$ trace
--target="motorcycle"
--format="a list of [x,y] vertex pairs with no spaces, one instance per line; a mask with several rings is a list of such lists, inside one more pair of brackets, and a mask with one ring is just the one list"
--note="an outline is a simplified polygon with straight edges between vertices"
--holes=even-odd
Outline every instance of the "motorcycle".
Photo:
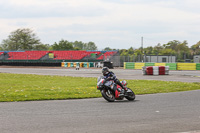
[[127,89],[127,90],[124,95],[120,95],[120,93],[124,93],[122,88],[112,80],[107,81],[102,77],[104,76],[100,76],[99,78],[98,76],[97,83],[97,89],[100,90],[101,94],[102,94],[103,98],[109,102],[114,102],[116,100],[123,100],[125,98],[129,100],[129,101],[133,101],[135,98],[135,94],[129,87],[128,89],[127,86],[127,82],[124,80],[119,82],[123,83],[121,84],[126,87]]

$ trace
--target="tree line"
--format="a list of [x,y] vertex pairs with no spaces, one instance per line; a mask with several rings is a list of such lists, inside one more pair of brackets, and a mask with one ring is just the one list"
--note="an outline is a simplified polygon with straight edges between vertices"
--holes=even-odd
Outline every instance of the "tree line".
[[120,50],[120,55],[123,56],[137,56],[135,57],[142,55],[161,55],[176,56],[177,58],[177,62],[184,62],[185,59],[193,59],[193,56],[196,55],[200,55],[200,41],[190,47],[188,45],[187,41],[183,41],[183,42],[176,40],[172,40],[174,41],[170,41],[166,44],[161,45],[160,43],[153,47],[154,46],[149,46],[145,48],[140,47],[139,49],[135,49],[132,47],[126,50],[127,49],[124,49]]
[[[1,42],[0,47],[0,51],[10,51],[31,50],[97,50],[97,45],[93,42],[91,42],[85,43],[81,41],[76,41],[72,42],[62,39],[58,42],[55,42],[55,43],[51,45],[47,44],[43,44],[40,40],[32,30],[28,28],[21,28],[23,29],[18,29],[10,33],[10,34],[7,39],[5,39]],[[149,46],[145,48],[140,47],[135,49],[136,48],[131,47],[128,49],[113,49],[109,47],[104,48],[103,50],[107,51],[112,50],[118,50],[120,54],[120,56],[128,56],[151,55],[173,55],[177,57],[178,61],[181,61],[185,59],[193,59],[194,54],[195,55],[200,55],[200,41],[190,47],[189,48],[188,43],[187,41],[183,41],[183,42],[176,40],[172,40],[174,41],[170,41],[166,44],[158,44],[154,46]]]
[[62,39],[57,43],[56,41],[53,45],[45,44],[41,43],[40,39],[37,37],[35,33],[32,32],[34,31],[28,28],[24,28],[22,29],[18,29],[10,33],[10,34],[7,39],[4,39],[0,45],[0,50],[3,51],[13,51],[32,50],[97,50],[97,47],[95,43],[93,42],[83,43],[85,42],[80,41],[70,42],[66,40]]

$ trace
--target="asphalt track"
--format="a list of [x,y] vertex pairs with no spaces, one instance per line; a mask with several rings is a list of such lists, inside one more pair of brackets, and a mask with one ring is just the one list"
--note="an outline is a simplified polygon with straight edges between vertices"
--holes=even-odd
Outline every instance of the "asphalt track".
[[[121,132],[130,133],[175,133],[190,132],[197,133],[200,129],[200,90],[193,91],[159,94],[141,95],[137,95],[135,101],[131,102],[126,100],[109,103],[102,98],[98,98],[77,100],[64,100],[44,101],[22,102],[6,102],[0,103],[0,133],[75,133],[123,133]],[[170,72],[170,75],[162,76],[143,76],[139,70],[132,70],[112,69],[120,79],[134,79],[157,80],[177,81],[186,82],[200,82],[200,71],[174,71]],[[51,75],[74,76],[95,77],[99,76],[101,71],[98,69],[84,69],[77,71],[73,69],[39,68],[0,68],[0,72],[14,73],[37,74]]]
[[[116,74],[119,79],[125,79],[152,80],[158,80],[171,81],[190,82],[200,82],[200,71],[170,71],[169,74],[170,75],[151,76],[153,75],[142,75],[142,71],[140,70],[136,70],[112,69],[112,71]],[[25,68],[15,68],[11,67],[11,68],[0,67],[0,72],[9,73],[14,73],[31,74],[50,75],[72,76],[79,77],[97,77],[102,75],[101,73],[101,69],[83,69],[77,70],[73,69],[61,68],[31,68],[33,67],[28,68],[24,67]]]

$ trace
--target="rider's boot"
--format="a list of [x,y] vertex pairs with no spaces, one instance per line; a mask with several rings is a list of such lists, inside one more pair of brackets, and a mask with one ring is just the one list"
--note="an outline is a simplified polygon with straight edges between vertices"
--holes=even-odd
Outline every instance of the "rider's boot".
[[124,96],[128,95],[126,93],[128,89],[126,88],[128,87],[126,87],[121,84],[120,85],[122,89],[119,90],[120,93],[119,96],[123,96],[126,95]]
[[124,87],[124,95],[127,96],[127,91],[128,91],[127,87]]
[[122,89],[119,90],[120,93],[119,96],[124,96],[126,92],[127,88],[126,89],[118,79],[117,83]]
[[122,90],[121,88],[123,95],[126,95],[126,93],[128,89],[124,86],[121,84]]
[[120,96],[124,96],[124,92],[125,94],[124,89],[119,89],[120,94],[118,95]]

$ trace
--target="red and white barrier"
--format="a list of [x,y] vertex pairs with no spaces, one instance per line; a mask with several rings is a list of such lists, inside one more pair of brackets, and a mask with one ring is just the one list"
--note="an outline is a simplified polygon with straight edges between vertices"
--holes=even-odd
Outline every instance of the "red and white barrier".
[[141,71],[143,71],[143,75],[168,75],[169,73],[169,66],[147,66],[142,68],[144,69]]

